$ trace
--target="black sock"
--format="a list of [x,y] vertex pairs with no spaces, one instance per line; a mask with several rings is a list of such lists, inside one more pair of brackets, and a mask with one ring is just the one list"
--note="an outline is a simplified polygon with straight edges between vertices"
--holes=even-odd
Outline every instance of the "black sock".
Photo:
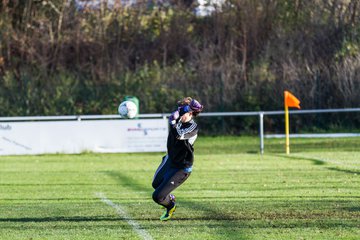
[[175,205],[175,204],[176,203],[171,201],[170,206],[166,209],[168,210],[172,209]]

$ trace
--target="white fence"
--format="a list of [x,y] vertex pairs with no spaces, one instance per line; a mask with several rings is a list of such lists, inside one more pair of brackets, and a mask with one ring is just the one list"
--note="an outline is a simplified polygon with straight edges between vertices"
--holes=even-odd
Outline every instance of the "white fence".
[[[136,120],[125,120],[117,121],[122,118],[118,115],[80,115],[78,116],[55,116],[33,117],[0,117],[0,143],[0,156],[2,150],[1,139],[9,144],[11,141],[10,139],[4,140],[4,133],[11,128],[10,123],[14,124],[18,122],[55,122],[59,121],[66,122],[102,122],[101,126],[106,126],[103,121],[105,120],[109,121],[114,120],[118,123],[125,123],[125,121],[131,121],[134,125]],[[259,127],[260,149],[262,155],[264,151],[264,137],[284,137],[284,135],[264,135],[264,117],[274,115],[285,115],[284,111],[260,111],[258,112],[214,112],[208,113],[204,112],[199,116],[204,117],[218,117],[251,116],[259,116]],[[138,119],[136,121],[142,121],[154,119],[158,119],[160,122],[153,123],[152,127],[146,127],[155,129],[157,127],[162,129],[161,134],[157,138],[157,145],[154,141],[154,145],[158,146],[162,145],[158,149],[154,148],[148,149],[140,147],[136,151],[165,151],[165,144],[167,132],[167,124],[166,117],[170,114],[166,113],[156,113],[154,114],[140,114]],[[302,110],[293,110],[289,111],[289,115],[296,114],[308,114],[331,113],[360,112],[360,108],[345,108],[343,109],[324,109]],[[290,137],[348,137],[359,136],[360,134],[338,133],[336,134],[310,134],[305,135],[295,134],[290,134]],[[131,150],[122,150],[112,147],[113,150],[108,150],[108,152],[126,152]],[[124,137],[127,135],[120,134],[124,129],[115,130],[115,127],[110,127],[112,132],[116,131],[122,136]],[[125,140],[114,139],[113,142],[123,143]],[[102,129],[98,129],[97,133],[101,133]],[[105,139],[106,138],[105,133],[108,131],[103,131]],[[51,128],[47,130],[51,132]],[[16,141],[12,145],[16,145]],[[136,143],[138,140],[132,142]]]
[[62,117],[27,117],[5,118],[0,118],[0,155],[14,155],[58,153],[79,153],[88,151],[105,153],[122,152],[166,152],[166,142],[168,131],[168,124],[166,118],[154,119],[135,119],[129,120],[103,119],[103,116],[84,116],[82,117],[68,116]]
[[[260,153],[263,154],[264,152],[264,137],[285,137],[285,135],[264,135],[264,116],[279,115],[283,115],[286,113],[283,111],[261,111],[257,112],[220,112],[206,113],[202,113],[201,116],[205,116],[209,117],[220,116],[224,117],[227,116],[259,116],[259,126],[260,148]],[[295,114],[310,114],[333,113],[356,112],[360,112],[360,108],[346,108],[342,109],[324,109],[302,110],[290,110],[289,113],[290,115]],[[290,137],[355,137],[360,136],[360,134],[348,133],[334,134],[328,133],[330,134],[290,134]],[[284,128],[285,130],[285,125]]]

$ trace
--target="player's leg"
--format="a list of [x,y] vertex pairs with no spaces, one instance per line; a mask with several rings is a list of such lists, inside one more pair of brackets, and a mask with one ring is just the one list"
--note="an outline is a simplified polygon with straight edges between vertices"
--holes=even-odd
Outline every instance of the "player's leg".
[[184,170],[180,169],[171,168],[164,176],[164,180],[163,181],[155,190],[153,194],[153,197],[154,201],[161,205],[165,207],[166,209],[164,213],[161,217],[160,219],[162,220],[166,220],[170,219],[172,215],[176,208],[175,196],[171,194],[170,193],[183,183],[190,176],[190,172],[185,172]]
[[164,178],[164,176],[168,169],[170,168],[171,162],[169,159],[168,155],[165,155],[162,159],[162,161],[158,168],[157,169],[154,175],[152,183],[153,188],[156,189],[162,182]]

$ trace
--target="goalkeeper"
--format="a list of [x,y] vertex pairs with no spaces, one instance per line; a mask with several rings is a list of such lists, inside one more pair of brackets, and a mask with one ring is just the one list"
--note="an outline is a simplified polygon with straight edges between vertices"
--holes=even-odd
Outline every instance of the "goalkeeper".
[[193,148],[194,143],[197,137],[198,127],[193,118],[197,116],[203,109],[203,106],[196,100],[188,97],[178,102],[178,108],[169,118],[170,129],[167,140],[167,155],[163,157],[162,161],[155,173],[153,180],[152,185],[155,190],[152,196],[155,202],[165,207],[165,211],[159,220],[165,221],[170,219],[176,208],[175,196],[170,193],[183,183],[184,183],[191,173],[194,159]]

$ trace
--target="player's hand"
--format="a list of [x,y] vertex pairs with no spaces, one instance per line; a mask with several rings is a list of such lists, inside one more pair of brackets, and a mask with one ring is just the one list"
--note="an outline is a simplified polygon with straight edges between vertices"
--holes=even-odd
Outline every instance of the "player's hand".
[[175,111],[170,115],[169,120],[170,125],[175,126],[175,125],[177,122],[177,121],[180,117],[179,111],[177,111],[179,110]]

